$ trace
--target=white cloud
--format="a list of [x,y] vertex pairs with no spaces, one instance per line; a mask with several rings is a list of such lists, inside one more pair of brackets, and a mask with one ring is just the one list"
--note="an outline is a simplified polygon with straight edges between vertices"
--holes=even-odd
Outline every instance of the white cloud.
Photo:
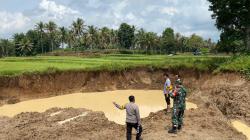
[[[79,17],[84,19],[88,25],[94,25],[100,27],[105,26],[115,28],[117,29],[122,22],[126,22],[134,25],[138,28],[144,28],[148,31],[152,31],[161,34],[166,27],[172,27],[177,32],[187,35],[194,33],[196,33],[205,37],[210,37],[216,40],[219,38],[219,33],[214,25],[215,21],[211,19],[211,13],[209,10],[208,12],[209,4],[206,0],[62,0],[36,0],[34,7],[34,9],[25,9],[21,10],[19,9],[25,6],[20,6],[16,12],[8,16],[2,15],[0,17],[0,37],[10,33],[12,26],[20,27],[20,30],[12,29],[16,32],[22,31],[24,32],[34,27],[34,24],[40,21],[47,22],[51,20],[55,22],[60,26],[70,26],[73,20]],[[4,22],[6,17],[10,20]],[[12,0],[15,1],[20,1],[18,0]]]
[[125,21],[129,24],[132,24],[136,26],[141,27],[144,23],[144,19],[140,17],[135,16],[131,11],[130,13],[129,13],[125,16],[124,21]]
[[169,4],[178,4],[178,1],[180,0],[165,0],[165,2],[167,2]]
[[135,20],[136,18],[134,14],[132,13],[130,13],[126,15],[126,19],[131,20]]
[[113,7],[112,11],[114,14],[116,18],[121,19],[123,18],[122,12],[126,7],[128,5],[127,0],[124,0],[118,4],[117,5]]
[[153,11],[157,8],[158,8],[158,6],[152,5],[148,6],[147,6],[145,10],[148,12],[152,12]]
[[0,11],[0,34],[2,34],[6,32],[18,31],[21,30],[26,27],[28,23],[30,20],[29,18],[25,16],[21,13],[17,12],[16,13],[12,13],[4,11]]
[[148,7],[147,5],[145,9],[141,11],[141,15],[146,16],[147,16],[147,14],[154,11],[158,8],[160,8],[158,6],[154,5],[149,5]]
[[126,17],[127,19],[130,18],[134,18],[130,15],[124,16],[123,11],[128,5],[128,0],[122,0],[122,1],[111,7],[110,8],[104,15],[107,19],[105,20],[113,22],[112,23],[112,25],[110,27],[117,29],[122,22],[126,22]]
[[42,0],[39,5],[39,8],[44,11],[44,16],[48,16],[53,18],[56,19],[62,19],[67,15],[78,15],[79,13],[78,11],[74,10],[69,7],[62,5],[56,3],[56,2],[49,0]]
[[100,7],[102,3],[101,0],[89,0],[87,4],[87,6],[95,8],[99,8]]
[[160,12],[163,14],[166,14],[172,16],[179,12],[176,8],[172,7],[165,7],[161,9],[160,8]]

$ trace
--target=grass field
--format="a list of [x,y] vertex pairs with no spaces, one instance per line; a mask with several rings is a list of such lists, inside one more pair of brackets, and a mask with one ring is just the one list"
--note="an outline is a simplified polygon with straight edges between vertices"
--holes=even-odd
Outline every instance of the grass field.
[[110,55],[95,57],[83,58],[85,57],[48,56],[26,57],[11,57],[0,59],[0,76],[14,76],[19,75],[25,73],[41,73],[72,70],[72,71],[77,70],[93,71],[104,70],[114,71],[115,70],[123,70],[128,68],[139,67],[144,67],[167,68],[192,68],[200,70],[206,70],[229,71],[248,71],[250,66],[250,57],[248,56],[236,58],[221,56],[177,56],[155,55],[129,55],[113,54],[115,55]]
[[230,60],[226,62],[221,64],[221,65],[215,70],[219,72],[223,71],[238,72],[239,72],[246,75],[249,80],[250,78],[250,56],[241,56],[239,57],[234,57],[230,58]]

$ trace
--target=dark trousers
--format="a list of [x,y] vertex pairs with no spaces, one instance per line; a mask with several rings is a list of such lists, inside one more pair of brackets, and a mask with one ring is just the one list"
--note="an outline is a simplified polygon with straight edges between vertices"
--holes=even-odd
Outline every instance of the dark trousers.
[[[132,128],[135,128],[137,131],[138,127],[138,124],[136,123],[126,123],[127,125],[127,140],[131,140],[132,134]],[[136,140],[140,140],[141,135],[142,131],[142,126],[139,126],[139,132],[137,132],[136,136]]]
[[170,96],[168,94],[164,94],[167,105],[170,105]]
[[182,110],[179,110],[178,117],[178,125],[181,126],[183,125],[183,121],[184,113],[184,109],[180,109]]
[[182,126],[183,124],[184,110],[185,109],[179,109],[179,108],[175,106],[173,107],[172,118],[172,123],[174,127]]

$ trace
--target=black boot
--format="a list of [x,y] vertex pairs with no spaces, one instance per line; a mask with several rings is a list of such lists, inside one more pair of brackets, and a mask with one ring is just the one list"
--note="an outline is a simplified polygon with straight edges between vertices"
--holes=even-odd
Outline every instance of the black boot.
[[178,125],[178,128],[176,129],[181,130],[182,129],[182,125]]
[[174,125],[172,128],[173,129],[171,129],[167,132],[170,133],[176,134],[177,133],[177,129]]

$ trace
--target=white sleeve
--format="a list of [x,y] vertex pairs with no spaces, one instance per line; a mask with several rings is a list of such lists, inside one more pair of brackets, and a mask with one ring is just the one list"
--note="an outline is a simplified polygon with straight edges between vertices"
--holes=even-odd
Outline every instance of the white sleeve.
[[171,81],[169,80],[167,80],[167,87],[170,87],[171,85]]

